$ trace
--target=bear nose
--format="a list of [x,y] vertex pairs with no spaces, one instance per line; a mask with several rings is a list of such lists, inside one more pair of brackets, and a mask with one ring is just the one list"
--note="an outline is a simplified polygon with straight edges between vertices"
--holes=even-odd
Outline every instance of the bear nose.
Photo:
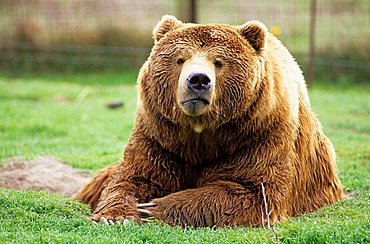
[[211,82],[210,78],[206,74],[198,72],[194,72],[190,74],[186,81],[186,82],[188,89],[192,91],[197,93],[201,92],[205,92],[209,90],[211,87]]

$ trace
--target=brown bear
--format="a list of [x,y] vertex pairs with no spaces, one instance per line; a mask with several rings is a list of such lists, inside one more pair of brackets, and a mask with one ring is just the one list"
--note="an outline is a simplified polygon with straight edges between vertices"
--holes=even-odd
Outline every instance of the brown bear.
[[288,217],[315,210],[343,198],[342,188],[336,172],[335,155],[331,142],[324,136],[320,124],[312,112],[302,72],[288,50],[259,21],[250,21],[240,26],[217,24],[204,25],[183,23],[172,16],[164,16],[153,30],[155,44],[148,59],[142,67],[138,77],[139,97],[135,126],[121,162],[101,171],[76,194],[75,198],[90,205],[94,212],[92,220],[113,223],[120,220],[131,219],[141,222],[143,217],[152,216],[170,225],[202,227],[207,226],[257,226],[283,220]]

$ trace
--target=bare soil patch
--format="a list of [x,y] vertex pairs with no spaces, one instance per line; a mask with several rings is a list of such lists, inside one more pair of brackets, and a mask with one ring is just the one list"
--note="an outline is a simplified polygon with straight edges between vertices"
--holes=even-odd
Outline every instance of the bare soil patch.
[[89,174],[84,172],[79,171],[68,165],[67,165],[57,158],[50,156],[41,156],[31,160],[27,160],[17,157],[6,159],[4,165],[0,167],[0,188],[4,188],[20,190],[24,191],[29,190],[44,191],[54,193],[58,193],[68,197],[72,196],[75,193],[90,179]]

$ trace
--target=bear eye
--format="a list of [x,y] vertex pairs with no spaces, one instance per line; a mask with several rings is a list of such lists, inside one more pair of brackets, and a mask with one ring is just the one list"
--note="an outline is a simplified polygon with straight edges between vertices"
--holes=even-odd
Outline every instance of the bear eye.
[[214,62],[215,67],[219,69],[223,66],[222,65],[221,61],[217,60]]
[[181,65],[185,62],[184,59],[180,58],[178,59],[177,60],[177,64],[180,65]]

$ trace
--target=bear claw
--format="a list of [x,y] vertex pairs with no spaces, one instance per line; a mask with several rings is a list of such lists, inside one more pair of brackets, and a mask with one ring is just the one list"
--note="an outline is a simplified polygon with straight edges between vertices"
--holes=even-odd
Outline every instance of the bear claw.
[[156,205],[158,204],[150,202],[148,203],[141,203],[137,204],[138,211],[141,216],[142,221],[143,219],[154,218],[154,214],[149,210],[146,208],[158,206]]
[[107,225],[109,225],[109,224],[108,220],[104,217],[100,217],[99,221]]
[[155,203],[150,202],[148,203],[141,203],[137,204],[137,207],[139,208],[154,207],[158,205]]
[[[152,211],[148,210],[148,208],[155,207],[158,205],[155,203],[150,202],[148,203],[141,203],[137,204],[137,212],[139,213],[140,217],[141,218],[137,221],[140,222],[150,222],[154,220],[156,220]],[[92,220],[93,224],[103,223],[107,225],[121,224],[125,226],[127,224],[136,219],[133,217],[131,218],[126,216],[125,218],[121,217],[116,218],[112,219],[99,215],[92,216]]]
[[144,209],[138,209],[138,211],[141,215],[142,214],[143,217],[153,217],[153,215],[151,211]]
[[[100,221],[93,220],[92,223],[95,225],[99,225],[97,224],[102,223],[106,225],[112,225],[117,224],[125,226],[129,224],[129,223],[133,221],[132,219],[124,218],[126,219],[116,220],[117,221],[111,220],[109,218],[109,220],[104,217],[102,217],[98,220]],[[149,218],[141,219],[141,220],[146,222],[151,221],[153,217],[147,217]]]

